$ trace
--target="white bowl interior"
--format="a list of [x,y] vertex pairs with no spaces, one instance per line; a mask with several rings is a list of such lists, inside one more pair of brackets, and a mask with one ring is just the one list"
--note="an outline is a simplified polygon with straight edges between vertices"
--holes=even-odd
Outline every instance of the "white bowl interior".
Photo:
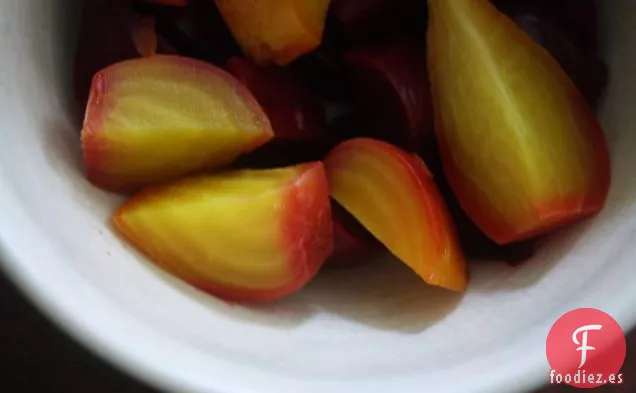
[[78,6],[68,0],[0,0],[1,41],[4,52],[0,75],[0,239],[4,268],[44,310],[81,340],[127,370],[159,387],[181,391],[250,392],[422,392],[470,392],[518,391],[548,380],[544,348],[547,331],[559,315],[576,307],[597,307],[615,316],[626,330],[636,321],[636,264],[632,262],[636,252],[636,176],[636,117],[633,108],[636,103],[636,29],[636,3],[630,0],[601,1],[605,55],[611,67],[611,83],[603,104],[602,119],[612,151],[614,181],[608,205],[600,216],[567,230],[546,244],[532,261],[514,269],[502,263],[473,263],[471,288],[463,298],[425,285],[400,263],[377,262],[357,269],[324,273],[300,294],[268,306],[250,307],[231,306],[200,293],[154,267],[112,233],[106,221],[122,199],[100,191],[86,182],[81,171],[79,127],[71,99],[70,70]]

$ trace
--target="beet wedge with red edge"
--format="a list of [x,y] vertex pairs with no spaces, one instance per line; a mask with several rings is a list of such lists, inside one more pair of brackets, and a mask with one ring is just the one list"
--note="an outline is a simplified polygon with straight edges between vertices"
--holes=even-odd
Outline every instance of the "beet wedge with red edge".
[[423,162],[419,157],[385,142],[368,138],[356,138],[341,143],[330,152],[325,160],[325,164],[332,197],[351,214],[394,255],[412,269],[427,283],[454,291],[463,291],[468,284],[467,264],[456,237],[455,228],[444,202],[431,175]]
[[611,180],[610,162],[605,138],[598,120],[572,81],[553,57],[487,0],[429,0],[428,62],[435,110],[436,133],[446,176],[462,207],[483,232],[499,244],[506,244],[543,234],[599,212],[604,206]]
[[226,166],[243,154],[253,151],[271,139],[273,134],[269,120],[250,92],[238,81],[225,71],[207,63],[179,56],[154,56],[147,58],[127,61],[115,64],[97,73],[94,78],[81,136],[85,168],[88,179],[96,185],[109,191],[130,192],[154,183],[169,181],[185,175]]
[[351,76],[355,98],[364,115],[362,119],[365,123],[369,135],[395,144],[410,151],[417,152],[433,133],[432,107],[429,81],[427,75],[427,66],[424,43],[419,45],[414,41],[408,40],[397,40],[351,51],[345,55],[345,61]]
[[321,44],[330,0],[214,0],[227,25],[247,55],[258,63],[264,63],[273,62],[279,65],[286,65],[301,56],[312,51]]
[[323,164],[315,162],[290,167],[267,170],[245,170],[198,176],[146,189],[134,196],[121,207],[114,217],[114,224],[124,237],[162,268],[196,287],[226,300],[248,302],[275,300],[299,290],[313,278],[333,249],[333,239],[329,192]]

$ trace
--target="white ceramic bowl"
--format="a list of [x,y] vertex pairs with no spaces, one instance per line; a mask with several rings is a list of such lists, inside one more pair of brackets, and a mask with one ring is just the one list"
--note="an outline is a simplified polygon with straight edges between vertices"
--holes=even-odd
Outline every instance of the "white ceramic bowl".
[[548,381],[544,344],[549,327],[564,311],[583,306],[601,308],[615,317],[626,331],[636,322],[636,174],[636,75],[636,3],[632,0],[602,0],[605,55],[611,67],[611,85],[607,94],[602,118],[612,150],[614,181],[607,209],[597,218],[566,231],[541,251],[534,260],[515,270],[502,264],[473,265],[471,288],[463,299],[424,285],[400,263],[368,266],[354,271],[323,275],[298,295],[273,305],[254,308],[232,307],[189,288],[154,267],[115,237],[105,222],[121,200],[96,189],[82,178],[78,129],[70,104],[70,64],[77,6],[70,0],[0,0],[0,132],[0,240],[3,268],[45,312],[85,344],[133,374],[162,389],[181,392],[246,393],[317,392],[344,393],[489,392],[522,391]]

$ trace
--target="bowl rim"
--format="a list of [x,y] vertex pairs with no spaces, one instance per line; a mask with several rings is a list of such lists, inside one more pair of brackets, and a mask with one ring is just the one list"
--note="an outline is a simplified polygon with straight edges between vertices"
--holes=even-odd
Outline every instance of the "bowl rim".
[[[18,249],[18,244],[8,239],[6,232],[7,225],[0,225],[0,267],[34,306],[63,331],[94,354],[124,373],[160,391],[232,393],[252,392],[263,387],[259,384],[239,383],[232,376],[248,377],[243,373],[253,371],[221,359],[219,364],[223,369],[212,385],[190,377],[184,368],[175,368],[152,357],[158,353],[153,346],[164,337],[141,324],[125,311],[117,308],[110,300],[100,295],[97,289],[83,284],[81,300],[60,297],[60,293],[67,292],[68,283],[55,280],[36,279],[28,264],[20,263],[27,256],[18,254],[25,251],[33,256],[35,247]],[[545,336],[544,326],[533,326],[526,335],[526,340],[517,342],[497,352],[492,358],[501,360],[502,367],[495,373],[488,374],[470,385],[474,392],[514,392],[535,390],[547,384],[549,368],[545,356],[544,348],[534,348],[533,352],[518,362],[509,362],[514,353],[525,353],[528,348],[525,344],[538,334]],[[624,302],[622,307],[612,314],[622,327],[633,327],[636,323],[636,309]],[[371,392],[380,392],[388,389],[399,391],[389,380],[378,384]],[[125,334],[133,330],[146,335],[142,346],[146,350],[140,350],[139,334],[132,342]],[[70,281],[74,288],[82,287],[82,278],[76,274]],[[310,385],[301,384],[298,392],[319,392]],[[271,386],[263,392],[275,392],[280,384],[272,380]],[[99,306],[101,315],[91,315],[90,310]],[[636,300],[636,285],[631,291]],[[110,329],[117,324],[117,332]],[[135,344],[126,346],[125,340]],[[36,229],[30,221],[30,230]],[[209,361],[212,353],[204,358]],[[0,202],[5,198],[0,195]],[[10,206],[0,203],[4,207]]]
[[[161,391],[233,393],[253,392],[263,387],[257,383],[264,379],[253,378],[258,382],[237,381],[256,372],[250,369],[240,378],[236,377],[238,371],[245,371],[244,367],[217,359],[222,368],[215,372],[221,376],[212,383],[203,383],[187,370],[187,358],[183,365],[177,368],[153,358],[158,350],[154,345],[165,338],[160,333],[152,331],[87,283],[64,264],[64,260],[28,213],[28,207],[21,203],[4,177],[0,166],[0,251],[0,268],[30,303],[70,337],[77,341],[91,352],[123,372],[132,376]],[[516,342],[507,349],[498,348],[498,352],[489,358],[504,360],[503,366],[495,372],[484,374],[482,380],[470,385],[477,392],[514,392],[535,389],[548,383],[548,371],[544,348],[532,348],[532,352],[520,360],[518,355],[528,349],[526,344],[540,335],[545,338],[544,326],[533,326],[527,333],[523,341]],[[611,313],[625,331],[636,324],[636,286],[622,288],[619,297],[625,301],[609,304],[612,294],[604,295],[601,304],[612,307]],[[41,259],[54,266],[62,266],[68,270],[64,272],[64,280],[47,280],[36,268],[41,267],[27,262],[36,259]],[[629,244],[617,258],[628,260],[636,256],[635,232]],[[565,304],[569,308],[587,303],[599,304],[589,294]],[[385,392],[388,388],[392,391],[390,382],[384,382],[368,393]],[[262,393],[274,392],[279,384],[272,382]],[[69,296],[69,285],[83,296]],[[99,315],[90,313],[96,307],[103,308]],[[139,334],[131,336],[130,331],[141,332],[148,337]],[[297,392],[315,391],[308,387]],[[215,354],[207,354],[206,362]],[[210,373],[207,378],[213,379]],[[516,358],[515,363],[509,361]]]

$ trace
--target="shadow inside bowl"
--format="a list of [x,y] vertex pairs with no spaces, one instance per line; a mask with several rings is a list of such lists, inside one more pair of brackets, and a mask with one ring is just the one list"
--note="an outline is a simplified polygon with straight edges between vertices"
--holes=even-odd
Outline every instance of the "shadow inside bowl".
[[[80,26],[80,17],[83,0],[68,0],[63,2],[59,2],[25,3],[27,7],[32,7],[26,14],[34,18],[42,17],[42,19],[30,20],[27,24],[35,31],[34,36],[38,36],[37,31],[44,29],[55,32],[60,37],[49,37],[50,43],[65,42],[62,46],[48,45],[44,46],[37,42],[31,40],[24,49],[30,53],[29,58],[33,59],[33,65],[40,68],[30,76],[34,78],[43,78],[44,84],[52,87],[46,91],[68,92],[68,94],[59,94],[52,98],[58,100],[59,107],[71,118],[79,133],[81,121],[83,116],[83,109],[78,106],[73,94],[70,94],[73,90],[73,67],[78,34]],[[59,22],[60,29],[45,26],[53,21]],[[47,15],[55,15],[51,18],[44,17]],[[48,6],[51,10],[41,10]]]
[[372,261],[365,265],[339,270],[323,270],[299,297],[309,307],[337,318],[353,321],[376,329],[397,331],[405,333],[419,333],[441,320],[459,304],[462,295],[428,285],[405,265],[387,254],[388,257]]
[[477,292],[506,292],[526,289],[535,285],[548,275],[561,259],[577,246],[589,226],[593,223],[589,221],[584,221],[564,229],[537,242],[537,250],[535,255],[530,259],[516,266],[512,266],[504,262],[498,261],[471,261],[472,273],[470,290]]

